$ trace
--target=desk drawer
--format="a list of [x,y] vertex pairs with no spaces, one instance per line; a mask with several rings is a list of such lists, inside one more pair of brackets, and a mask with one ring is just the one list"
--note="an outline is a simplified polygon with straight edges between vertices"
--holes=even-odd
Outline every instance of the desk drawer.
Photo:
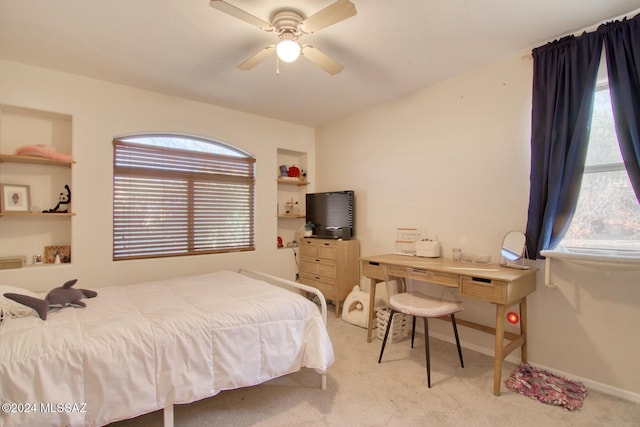
[[385,281],[385,277],[382,265],[378,263],[371,262],[367,261],[362,261],[362,275],[371,279],[376,279],[381,281]]
[[504,304],[507,302],[507,283],[505,282],[467,277],[460,277],[460,295],[476,299],[483,300],[495,303]]
[[391,276],[402,277],[406,277],[410,276],[414,279],[420,281],[438,284],[453,287],[458,287],[459,283],[458,281],[459,277],[458,275],[444,272],[424,270],[391,265],[388,268],[388,274]]

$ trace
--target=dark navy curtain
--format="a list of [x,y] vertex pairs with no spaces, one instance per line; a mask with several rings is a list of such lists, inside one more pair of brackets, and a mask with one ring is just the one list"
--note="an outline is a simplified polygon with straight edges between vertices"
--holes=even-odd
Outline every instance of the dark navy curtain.
[[582,34],[578,37],[569,36],[533,50],[533,75],[531,158],[530,193],[528,220],[526,229],[528,254],[533,258],[540,258],[540,250],[554,247],[564,235],[570,224],[580,190],[586,157],[597,73],[602,49],[602,36],[600,32]]
[[597,31],[603,34],[607,63],[608,77],[616,131],[625,166],[637,199],[640,203],[640,14],[629,20],[625,20],[601,26]]

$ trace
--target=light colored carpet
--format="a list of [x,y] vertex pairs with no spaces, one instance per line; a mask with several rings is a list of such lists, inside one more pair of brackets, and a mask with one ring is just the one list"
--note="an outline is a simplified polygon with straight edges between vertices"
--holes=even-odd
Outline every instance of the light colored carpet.
[[[320,375],[308,369],[254,387],[223,392],[214,397],[187,405],[178,405],[175,409],[175,427],[228,426],[455,426],[507,426],[530,427],[548,426],[617,426],[640,426],[640,405],[590,390],[581,411],[568,412],[559,407],[547,405],[509,391],[503,383],[501,397],[492,395],[493,373],[493,359],[488,356],[463,348],[465,368],[460,367],[455,344],[431,338],[432,388],[427,389],[423,335],[417,333],[415,347],[411,350],[409,340],[388,345],[381,364],[377,363],[381,341],[366,342],[366,330],[342,321],[330,313],[328,327],[334,347],[336,361],[329,371],[326,391],[320,390]],[[130,420],[114,423],[111,427],[162,426],[162,412],[158,411]],[[506,362],[503,371],[503,381],[517,366]]]

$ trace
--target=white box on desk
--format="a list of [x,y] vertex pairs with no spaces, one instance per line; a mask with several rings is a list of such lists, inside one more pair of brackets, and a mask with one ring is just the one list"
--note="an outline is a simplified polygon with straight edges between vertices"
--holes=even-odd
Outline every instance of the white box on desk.
[[436,241],[416,241],[416,255],[420,257],[426,257],[435,258],[440,257],[441,247],[440,242]]

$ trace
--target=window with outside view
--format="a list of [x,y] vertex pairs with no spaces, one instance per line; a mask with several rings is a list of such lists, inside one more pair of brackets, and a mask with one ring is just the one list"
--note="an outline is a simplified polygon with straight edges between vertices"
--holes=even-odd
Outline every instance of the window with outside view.
[[595,95],[590,137],[585,170],[576,210],[569,229],[559,246],[573,249],[617,251],[620,255],[640,252],[640,205],[636,198],[625,168],[616,135],[608,85],[597,89]]

